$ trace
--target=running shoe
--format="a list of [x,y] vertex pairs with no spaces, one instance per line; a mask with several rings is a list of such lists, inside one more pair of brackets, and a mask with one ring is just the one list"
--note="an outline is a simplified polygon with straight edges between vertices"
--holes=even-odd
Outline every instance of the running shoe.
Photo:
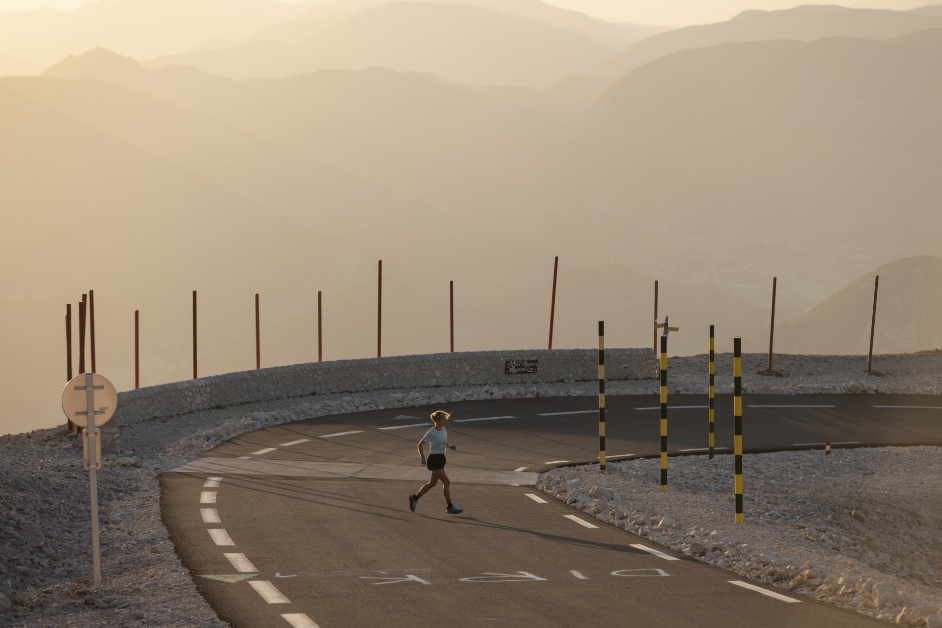
[[446,507],[445,512],[449,514],[459,514],[464,511],[462,510],[464,509],[454,506],[456,505],[451,504]]
[[414,494],[410,494],[409,497],[409,501],[410,511],[415,512],[418,499]]

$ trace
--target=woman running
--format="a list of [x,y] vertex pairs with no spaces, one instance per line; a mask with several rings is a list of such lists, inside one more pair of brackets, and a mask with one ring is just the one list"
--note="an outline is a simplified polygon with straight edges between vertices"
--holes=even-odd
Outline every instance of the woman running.
[[[422,465],[427,467],[431,474],[430,480],[417,493],[409,495],[409,504],[411,511],[415,512],[418,499],[441,481],[443,485],[443,491],[447,506],[445,511],[449,514],[459,514],[464,510],[453,505],[450,496],[450,481],[444,469],[446,462],[445,453],[446,449],[456,450],[456,446],[447,443],[447,433],[445,426],[450,414],[441,410],[436,410],[430,417],[434,425],[417,444],[417,448],[420,455]],[[430,447],[430,453],[426,461],[424,447],[427,442]]]

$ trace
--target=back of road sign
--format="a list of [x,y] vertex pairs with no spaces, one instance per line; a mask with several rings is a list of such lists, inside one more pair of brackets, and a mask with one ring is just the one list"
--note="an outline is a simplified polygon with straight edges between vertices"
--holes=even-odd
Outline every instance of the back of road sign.
[[[72,422],[83,428],[88,426],[87,413],[86,382],[86,374],[79,374],[68,382],[62,394],[62,407],[65,414]],[[117,406],[117,394],[116,390],[110,381],[101,375],[97,374],[92,374],[94,389],[95,415],[95,426],[98,428],[112,418]]]

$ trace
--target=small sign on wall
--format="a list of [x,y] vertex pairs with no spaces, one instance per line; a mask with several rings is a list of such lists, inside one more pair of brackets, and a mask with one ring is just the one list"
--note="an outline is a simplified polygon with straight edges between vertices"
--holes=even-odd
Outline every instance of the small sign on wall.
[[538,371],[538,360],[513,360],[505,361],[505,374],[536,374]]

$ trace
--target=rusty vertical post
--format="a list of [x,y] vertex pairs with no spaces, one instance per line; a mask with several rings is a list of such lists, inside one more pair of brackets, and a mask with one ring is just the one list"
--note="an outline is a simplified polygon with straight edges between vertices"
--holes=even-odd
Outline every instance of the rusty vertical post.
[[555,307],[556,290],[557,282],[558,260],[558,256],[556,256],[554,260],[554,268],[551,303],[551,311],[549,331],[549,336],[548,349],[552,351]]
[[655,280],[654,293],[654,326],[655,324],[653,335],[654,333],[653,348],[656,355],[658,351],[657,331],[658,309],[658,280]]
[[260,370],[260,321],[259,298],[259,294],[255,293],[255,334],[256,356],[256,369]]
[[[67,382],[71,381],[73,374],[72,356],[71,317],[71,304],[67,304],[66,309],[65,322],[66,330],[67,378]],[[70,432],[75,432],[76,430],[74,423],[69,419],[67,419],[67,427]]]
[[86,302],[85,295],[83,295],[83,299],[79,304],[79,356],[78,373],[83,375],[86,371],[85,366],[85,334],[86,312]]
[[871,326],[871,330],[869,347],[867,369],[867,373],[871,372],[875,325],[875,320],[877,305],[878,287],[879,277],[877,274],[875,281]]
[[777,277],[773,277],[773,288],[771,312],[770,335],[768,366],[768,371],[773,371],[773,351],[774,329],[777,283]]
[[454,282],[450,280],[450,350],[453,354],[454,350],[454,285],[453,287]]
[[323,362],[322,349],[322,310],[321,291],[318,291],[318,299],[317,303],[318,311],[318,362]]
[[377,358],[381,357],[381,334],[382,312],[382,260],[379,260],[378,265],[378,314],[377,337]]
[[135,335],[134,344],[135,356],[134,360],[135,376],[135,389],[140,388],[140,379],[139,375],[140,371],[139,366],[139,311],[135,309],[134,324],[134,331]]
[[197,358],[197,291],[192,291],[192,316],[193,338],[193,379],[198,379]]
[[89,337],[91,372],[96,374],[96,354],[95,331],[94,300],[94,291],[89,289],[88,306],[88,313],[89,329],[90,339]]

